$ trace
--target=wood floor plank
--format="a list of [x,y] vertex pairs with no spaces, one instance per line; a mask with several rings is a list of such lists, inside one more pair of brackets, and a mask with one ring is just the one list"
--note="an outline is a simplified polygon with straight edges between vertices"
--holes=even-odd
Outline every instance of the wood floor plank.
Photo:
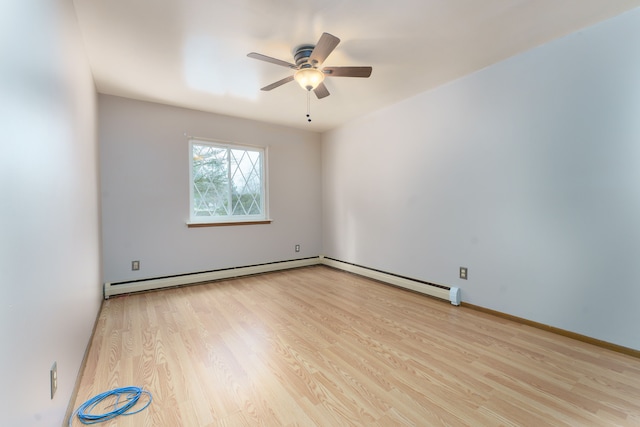
[[98,393],[122,386],[141,386],[153,394],[153,403],[140,414],[117,418],[104,426],[183,426],[187,427],[240,426],[527,426],[640,425],[640,359],[483,313],[322,266],[317,266],[121,297],[105,300],[87,356],[74,408]]

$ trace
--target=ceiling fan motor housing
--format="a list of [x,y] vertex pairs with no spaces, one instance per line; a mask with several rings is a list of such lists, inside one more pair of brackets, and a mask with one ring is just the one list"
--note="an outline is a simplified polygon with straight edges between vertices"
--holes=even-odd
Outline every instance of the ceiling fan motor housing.
[[307,44],[298,46],[294,50],[294,57],[297,68],[309,68],[315,66],[309,62],[309,58],[315,47],[315,45],[310,45]]

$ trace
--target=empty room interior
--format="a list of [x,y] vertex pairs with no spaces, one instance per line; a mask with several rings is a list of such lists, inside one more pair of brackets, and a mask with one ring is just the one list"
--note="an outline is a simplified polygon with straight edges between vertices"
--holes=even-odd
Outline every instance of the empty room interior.
[[214,1],[176,0],[7,0],[0,4],[0,175],[0,307],[2,373],[0,424],[15,427],[82,425],[80,405],[107,391],[134,386],[142,397],[130,411],[101,424],[115,426],[437,426],[577,426],[640,425],[640,236],[640,0],[491,0],[397,0]]

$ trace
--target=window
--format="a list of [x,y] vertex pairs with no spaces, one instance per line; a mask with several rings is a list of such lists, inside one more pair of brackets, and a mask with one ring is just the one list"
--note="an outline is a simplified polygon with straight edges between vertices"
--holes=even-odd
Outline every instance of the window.
[[190,140],[190,225],[196,226],[204,224],[211,225],[229,223],[261,223],[268,222],[266,212],[265,159],[265,150],[261,148],[194,140]]

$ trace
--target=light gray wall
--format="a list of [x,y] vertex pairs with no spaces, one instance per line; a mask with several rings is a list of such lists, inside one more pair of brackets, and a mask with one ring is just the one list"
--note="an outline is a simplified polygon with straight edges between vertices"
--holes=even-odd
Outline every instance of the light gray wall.
[[[640,350],[640,286],[636,267],[640,258],[640,8],[622,16],[548,44],[371,115],[323,135],[323,166],[324,252],[327,256],[419,279],[461,287],[463,301]],[[457,278],[459,265],[469,267],[469,281]]]
[[[321,252],[321,217],[320,138],[318,134],[241,119],[105,95],[99,95],[99,125],[102,192],[102,213],[104,282],[112,282],[158,277],[316,256]],[[268,147],[268,184],[271,224],[187,229],[186,222],[189,216],[189,158],[188,139],[186,135]],[[141,260],[140,271],[131,271],[131,260]],[[301,244],[301,253],[294,253],[295,244]]]
[[[85,56],[71,1],[22,0],[1,3],[0,8],[0,176],[0,341],[0,426],[61,426],[101,302],[97,148],[97,120],[95,88]],[[54,400],[50,399],[49,370],[55,360],[58,366],[58,390]]]

